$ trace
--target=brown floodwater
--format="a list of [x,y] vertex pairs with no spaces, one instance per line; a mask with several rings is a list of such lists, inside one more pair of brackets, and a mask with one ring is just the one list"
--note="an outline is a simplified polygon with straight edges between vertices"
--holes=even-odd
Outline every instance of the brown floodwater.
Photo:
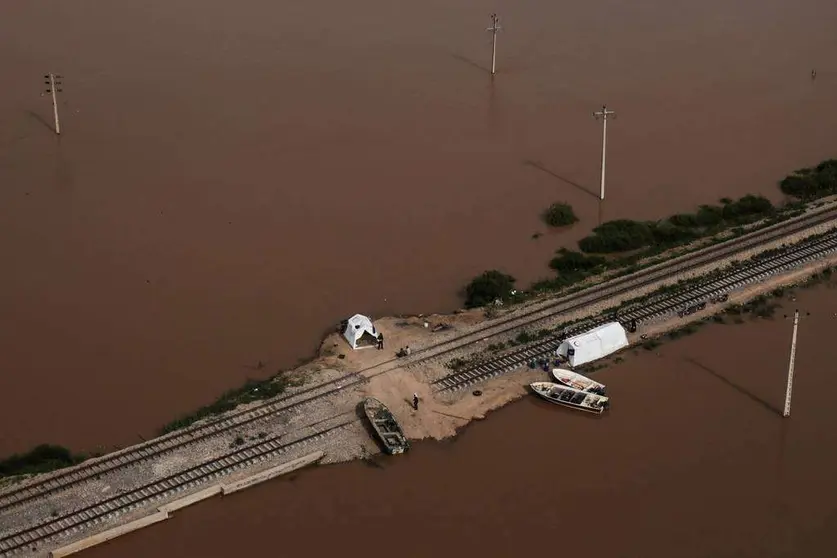
[[[153,0],[134,2],[36,0],[0,4],[0,262],[0,424],[0,456],[46,440],[85,449],[133,443],[178,414],[186,412],[251,376],[263,376],[312,353],[321,334],[348,314],[428,313],[456,308],[458,288],[481,270],[500,266],[526,283],[547,274],[546,262],[555,248],[575,242],[601,219],[657,217],[756,191],[778,199],[777,181],[789,171],[835,154],[837,4],[831,0],[576,2],[520,1],[477,4],[463,0],[326,2]],[[570,230],[532,240],[543,207],[561,199],[573,204],[582,221]],[[590,114],[604,103],[618,112],[609,130],[607,202],[597,202],[601,130]],[[44,72],[65,75],[60,101],[62,136],[52,135],[50,98],[39,95]],[[489,80],[490,43],[488,14],[495,9],[502,17],[497,77]]]
[[832,338],[837,322],[837,290],[824,288],[803,294],[797,302],[803,313],[799,331],[791,418],[781,418],[792,324],[790,303],[772,319],[745,325],[712,325],[687,338],[661,346],[656,352],[627,352],[625,362],[596,374],[607,385],[614,404],[608,416],[592,417],[551,405],[530,396],[491,415],[448,443],[420,443],[406,456],[379,459],[377,468],[360,463],[312,469],[230,497],[212,499],[178,513],[168,521],[89,551],[88,558],[262,555],[355,556],[379,551],[400,556],[515,556],[552,554],[597,557],[801,557],[830,555],[837,531],[837,429],[837,410],[830,398],[837,388]]

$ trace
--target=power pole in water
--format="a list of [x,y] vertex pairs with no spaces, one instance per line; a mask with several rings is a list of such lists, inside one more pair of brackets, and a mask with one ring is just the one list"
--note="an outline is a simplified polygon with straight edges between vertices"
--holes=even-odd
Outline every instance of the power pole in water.
[[61,76],[51,73],[44,76],[46,85],[50,86],[50,88],[46,90],[46,93],[51,93],[54,112],[55,131],[57,135],[60,135],[60,127],[58,111],[57,94],[63,90],[59,88],[63,83],[57,80],[63,79]]
[[493,76],[496,72],[496,54],[497,32],[502,29],[499,25],[499,19],[495,12],[491,14],[492,26],[486,29],[492,33],[492,52],[491,73]]
[[607,110],[606,106],[603,106],[601,111],[593,113],[593,116],[598,120],[601,116],[603,123],[602,157],[601,162],[601,177],[600,196],[600,200],[604,200],[605,190],[606,158],[606,139],[607,123],[608,117],[612,116],[614,119],[616,112]]
[[799,312],[797,308],[794,314],[793,330],[791,347],[787,381],[785,401],[783,415],[786,418],[790,416],[793,377],[795,361],[797,336],[799,317]]

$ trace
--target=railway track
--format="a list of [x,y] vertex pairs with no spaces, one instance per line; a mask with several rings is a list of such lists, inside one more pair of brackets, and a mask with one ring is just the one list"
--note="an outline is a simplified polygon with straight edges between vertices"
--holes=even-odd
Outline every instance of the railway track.
[[209,423],[176,431],[142,444],[95,459],[72,468],[60,470],[35,482],[15,487],[0,494],[0,513],[35,499],[60,491],[89,480],[98,478],[109,473],[193,444],[212,437],[221,435],[276,414],[290,411],[311,402],[360,384],[368,379],[363,376],[352,378],[352,374],[299,391],[294,394],[274,400],[267,404],[230,415]]
[[583,308],[655,283],[668,277],[704,266],[711,262],[837,219],[837,207],[810,213],[805,216],[786,221],[651,267],[631,275],[614,279],[528,310],[517,312],[469,332],[444,339],[427,347],[416,350],[406,359],[393,358],[361,371],[349,374],[303,389],[292,394],[268,400],[247,410],[232,412],[218,419],[176,431],[135,446],[94,459],[74,467],[57,471],[0,491],[0,513],[27,502],[68,488],[79,483],[233,430],[358,385],[377,375],[386,373],[394,369],[417,365],[467,347],[490,337],[504,334],[533,324],[561,313]]
[[637,324],[663,318],[677,313],[683,316],[702,309],[713,301],[723,301],[728,293],[764,279],[818,259],[837,250],[837,231],[833,231],[828,235],[792,246],[767,257],[748,262],[730,273],[686,288],[681,292],[674,292],[620,310],[617,316],[601,317],[581,322],[564,330],[560,336],[552,336],[489,360],[474,364],[434,381],[432,385],[437,393],[458,391],[495,377],[521,368],[534,361],[551,360],[555,351],[564,339],[615,319],[627,328],[633,321]]
[[284,442],[281,435],[265,439],[185,470],[66,514],[53,517],[24,529],[0,538],[0,556],[6,558],[78,533],[91,527],[164,499],[169,498],[242,469],[319,441],[357,422],[357,418],[344,421],[289,442]]
[[484,327],[441,342],[422,350],[420,357],[409,364],[417,364],[448,355],[465,346],[526,327],[558,314],[598,303],[614,297],[624,295],[679,274],[695,270],[717,261],[820,225],[837,222],[837,208],[831,208],[771,226],[661,263],[637,272],[601,283],[543,305],[493,321]]

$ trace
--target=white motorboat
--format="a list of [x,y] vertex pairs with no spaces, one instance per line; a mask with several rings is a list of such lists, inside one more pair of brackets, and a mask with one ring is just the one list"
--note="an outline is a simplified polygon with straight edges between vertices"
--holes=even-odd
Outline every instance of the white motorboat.
[[529,385],[534,392],[543,398],[553,403],[596,414],[600,414],[609,408],[609,398],[604,396],[576,389],[571,387],[556,383],[548,382],[534,382]]
[[573,371],[559,368],[553,368],[552,374],[556,381],[562,384],[579,390],[601,395],[606,395],[606,386],[587,377]]

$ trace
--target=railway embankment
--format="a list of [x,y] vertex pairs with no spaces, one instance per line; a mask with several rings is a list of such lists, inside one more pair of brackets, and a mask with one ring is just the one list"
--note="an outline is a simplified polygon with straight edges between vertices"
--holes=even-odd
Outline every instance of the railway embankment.
[[[350,351],[336,333],[324,340],[319,357],[305,366],[306,380],[268,401],[254,399],[219,417],[209,416],[155,440],[60,471],[13,485],[0,491],[0,556],[39,554],[136,519],[220,482],[230,484],[243,475],[318,451],[326,451],[325,463],[371,457],[379,451],[356,407],[366,394],[380,398],[395,411],[410,438],[445,438],[453,435],[466,424],[524,394],[527,382],[542,377],[543,371],[529,368],[528,362],[543,352],[537,343],[561,336],[567,329],[598,319],[612,319],[609,311],[669,306],[641,321],[632,345],[646,347],[669,331],[709,320],[708,316],[775,290],[780,285],[800,282],[826,265],[834,265],[834,206],[825,204],[799,217],[724,243],[705,246],[703,255],[657,263],[632,275],[585,287],[557,300],[545,298],[489,311],[482,309],[442,316],[395,317],[378,320],[378,327],[387,333],[387,350]],[[714,296],[706,281],[718,281],[742,272],[742,279],[727,283],[728,299],[680,317],[675,310],[692,300]],[[461,389],[441,390],[439,380],[466,373],[469,364],[491,368],[491,375],[460,381]],[[397,348],[410,345],[411,356],[403,359],[392,357]],[[521,361],[508,365],[510,356],[536,348]],[[413,393],[421,395],[418,411],[408,405]],[[764,257],[747,263],[760,252]],[[597,364],[615,366],[615,360]],[[472,385],[482,394],[473,396]]]
[[[104,540],[146,525],[142,518],[177,508],[179,502],[192,503],[214,495],[213,486],[244,486],[252,483],[246,477],[267,481],[276,462],[294,462],[313,452],[326,452],[328,462],[371,457],[378,451],[355,407],[365,394],[379,397],[396,412],[407,434],[413,438],[447,438],[494,410],[524,395],[527,383],[543,377],[544,371],[523,366],[478,384],[481,396],[474,396],[471,389],[440,393],[427,378],[432,367],[441,368],[441,374],[456,374],[440,359],[407,369],[400,368],[374,376],[352,388],[314,400],[279,417],[270,426],[265,422],[237,430],[237,435],[246,441],[239,446],[234,441],[223,444],[188,446],[150,459],[143,464],[126,467],[7,510],[0,518],[3,528],[0,543],[9,546],[25,542],[18,555],[40,555],[57,547],[82,548],[75,542]],[[764,319],[769,296],[793,297],[793,290],[820,282],[831,282],[836,275],[828,272],[837,265],[837,258],[833,252],[733,290],[723,304],[712,305],[682,317],[675,313],[644,325],[630,338],[632,350],[652,350],[674,331],[686,336],[698,326],[713,324],[715,315],[736,322],[747,318]],[[409,332],[400,339],[405,342],[418,333],[428,334],[422,318],[387,322],[387,326]],[[594,365],[586,373],[595,373],[597,368],[619,365],[620,359],[629,358],[629,349]],[[421,393],[419,410],[409,408],[408,399],[413,392]],[[382,351],[360,351],[367,356],[378,355]],[[255,428],[264,428],[268,435],[261,437]],[[747,309],[747,300],[760,300]],[[112,530],[126,524],[128,528]]]

